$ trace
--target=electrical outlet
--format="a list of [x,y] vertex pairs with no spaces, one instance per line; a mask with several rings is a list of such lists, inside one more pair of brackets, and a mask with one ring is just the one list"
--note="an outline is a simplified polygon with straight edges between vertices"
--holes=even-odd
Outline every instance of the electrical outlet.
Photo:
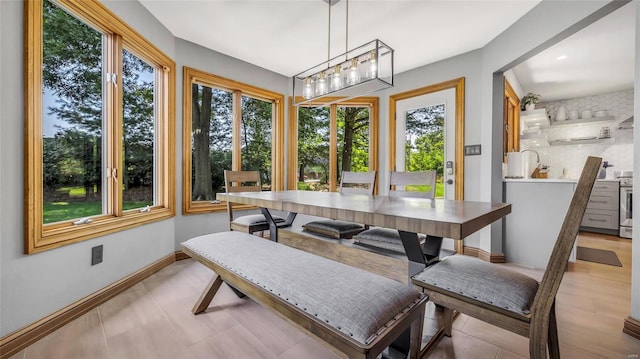
[[98,245],[100,246],[93,247],[92,250],[91,265],[95,265],[101,263],[103,260],[103,245]]

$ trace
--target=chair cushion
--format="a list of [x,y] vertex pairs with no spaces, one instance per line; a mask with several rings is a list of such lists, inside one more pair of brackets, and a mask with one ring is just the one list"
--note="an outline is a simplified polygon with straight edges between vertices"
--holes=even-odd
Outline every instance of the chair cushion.
[[336,220],[322,220],[318,221],[314,221],[307,223],[302,226],[303,230],[316,234],[338,239],[343,238],[350,238],[364,230],[364,229],[361,225],[354,223]]
[[[353,237],[356,243],[358,243],[381,248],[403,253],[405,252],[398,230],[394,229],[379,227],[373,227],[358,234]],[[422,234],[418,234],[418,237],[421,243],[424,241],[426,236]]]
[[[246,226],[262,224],[266,224],[267,222],[265,217],[261,214],[256,214],[252,215],[248,215],[242,216],[236,218],[231,222],[233,223]],[[281,217],[277,216],[272,216],[276,223],[285,221],[285,219]]]
[[428,289],[433,287],[440,292],[452,292],[487,304],[505,309],[509,311],[524,315],[530,314],[530,308],[539,285],[535,279],[501,266],[486,262],[474,257],[459,255],[447,257],[441,261],[427,268],[422,272],[413,277],[414,284]]
[[405,251],[399,234],[397,230],[393,229],[379,227],[375,227],[362,232],[353,237],[356,243],[359,243],[404,253]]

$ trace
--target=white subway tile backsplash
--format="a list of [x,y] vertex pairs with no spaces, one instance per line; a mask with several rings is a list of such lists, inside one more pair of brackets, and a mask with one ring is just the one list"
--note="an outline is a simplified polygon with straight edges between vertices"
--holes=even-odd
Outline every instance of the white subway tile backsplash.
[[614,143],[574,145],[553,146],[535,149],[540,155],[541,162],[550,166],[549,178],[559,178],[562,174],[563,168],[567,169],[569,178],[578,178],[587,156],[599,156],[615,166],[607,170],[607,177],[613,178],[613,170],[633,170],[633,130],[617,130],[617,124],[633,115],[633,89],[630,90],[539,104],[538,108],[545,107],[553,123],[559,107],[565,107],[566,111],[577,110],[581,117],[583,110],[591,110],[594,116],[596,111],[606,110],[608,116],[612,116],[616,119],[608,123],[593,123],[556,127],[552,126],[545,131],[549,140],[594,136],[598,136],[603,126],[609,126]]

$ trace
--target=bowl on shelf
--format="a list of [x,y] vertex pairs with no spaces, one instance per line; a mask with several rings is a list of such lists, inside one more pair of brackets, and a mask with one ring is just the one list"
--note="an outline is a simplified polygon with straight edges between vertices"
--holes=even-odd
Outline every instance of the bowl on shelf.
[[599,111],[595,111],[594,116],[599,118],[602,117],[606,117],[607,115],[607,111],[605,110],[597,110]]
[[577,120],[578,118],[578,110],[573,110],[569,111],[569,120]]
[[540,127],[538,126],[535,126],[522,130],[522,134],[535,134],[540,133]]

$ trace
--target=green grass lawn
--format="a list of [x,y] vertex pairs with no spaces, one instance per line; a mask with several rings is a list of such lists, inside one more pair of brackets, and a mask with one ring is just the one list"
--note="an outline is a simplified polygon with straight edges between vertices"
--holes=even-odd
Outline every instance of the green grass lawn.
[[[77,219],[87,217],[98,215],[102,214],[102,207],[101,202],[48,202],[50,203],[44,203],[43,224],[52,223],[67,220]],[[145,207],[147,205],[152,205],[152,203],[146,202],[125,202],[122,209],[127,210]]]
[[[444,196],[444,183],[437,182],[436,184],[435,195],[436,198],[443,198]],[[298,182],[298,190],[314,190],[310,185],[304,182]],[[411,190],[420,190],[420,187],[427,187],[425,186],[406,186]]]
[[[102,214],[102,205],[101,201],[74,201],[70,202],[64,201],[59,201],[55,202],[44,202],[43,224],[69,220],[73,220]],[[81,198],[85,197],[85,190],[83,186],[76,186],[74,187],[63,187],[56,189],[56,191],[74,198]],[[127,210],[145,207],[145,206],[154,204],[150,202],[133,201],[123,202],[123,210]]]

